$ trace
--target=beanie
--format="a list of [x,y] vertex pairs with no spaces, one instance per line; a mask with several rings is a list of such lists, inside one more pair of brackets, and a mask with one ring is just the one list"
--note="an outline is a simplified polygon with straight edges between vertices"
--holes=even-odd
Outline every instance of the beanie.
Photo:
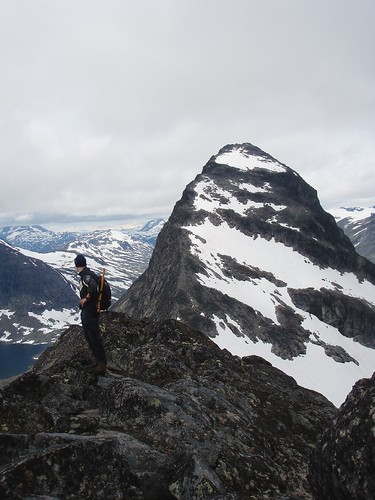
[[86,267],[86,260],[84,256],[80,254],[79,255],[78,254],[74,260],[74,262],[76,267]]

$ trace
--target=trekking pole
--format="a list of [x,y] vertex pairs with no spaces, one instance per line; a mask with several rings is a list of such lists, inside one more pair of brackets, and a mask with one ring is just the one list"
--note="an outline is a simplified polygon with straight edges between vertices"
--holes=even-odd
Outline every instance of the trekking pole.
[[98,303],[97,308],[97,312],[100,313],[100,309],[102,297],[103,289],[104,285],[105,273],[105,269],[103,269],[100,282],[99,293]]

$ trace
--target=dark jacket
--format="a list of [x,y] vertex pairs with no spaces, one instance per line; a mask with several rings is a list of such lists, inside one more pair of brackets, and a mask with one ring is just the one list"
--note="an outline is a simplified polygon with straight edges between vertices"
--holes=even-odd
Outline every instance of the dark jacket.
[[80,287],[80,298],[86,298],[88,294],[90,297],[89,301],[96,304],[98,298],[98,288],[97,281],[98,283],[98,278],[94,272],[87,267],[85,267],[79,274],[81,279],[79,289]]

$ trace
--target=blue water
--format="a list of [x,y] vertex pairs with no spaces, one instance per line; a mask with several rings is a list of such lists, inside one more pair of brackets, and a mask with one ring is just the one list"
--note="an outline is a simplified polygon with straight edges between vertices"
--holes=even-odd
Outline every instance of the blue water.
[[33,366],[36,360],[32,358],[38,355],[45,350],[49,346],[46,344],[39,344],[35,345],[27,344],[12,344],[4,342],[0,342],[0,379],[3,379],[22,374]]

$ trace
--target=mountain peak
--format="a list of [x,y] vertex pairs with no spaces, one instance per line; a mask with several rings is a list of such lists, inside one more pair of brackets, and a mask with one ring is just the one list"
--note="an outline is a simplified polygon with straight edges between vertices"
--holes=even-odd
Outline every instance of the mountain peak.
[[218,154],[212,157],[210,163],[214,162],[221,165],[227,165],[242,170],[250,170],[258,168],[268,170],[275,172],[284,172],[289,167],[287,167],[276,160],[270,155],[259,148],[249,143],[245,143],[243,144],[231,144],[224,147],[220,150]]
[[164,225],[165,221],[165,220],[161,218],[157,218],[149,221],[143,226],[142,227],[139,231],[145,233],[150,231],[155,232],[155,230],[159,232],[162,226]]
[[[356,379],[371,375],[375,360],[375,266],[357,254],[350,240],[336,224],[334,218],[321,207],[315,190],[295,172],[251,144],[227,145],[205,165],[202,172],[187,186],[160,234],[148,268],[117,303],[114,309],[126,312],[136,318],[147,317],[157,320],[176,318],[206,333],[221,347],[241,356],[253,354],[260,355],[295,378],[302,385],[320,391],[336,404],[341,404]],[[313,367],[319,363],[319,375]]]

